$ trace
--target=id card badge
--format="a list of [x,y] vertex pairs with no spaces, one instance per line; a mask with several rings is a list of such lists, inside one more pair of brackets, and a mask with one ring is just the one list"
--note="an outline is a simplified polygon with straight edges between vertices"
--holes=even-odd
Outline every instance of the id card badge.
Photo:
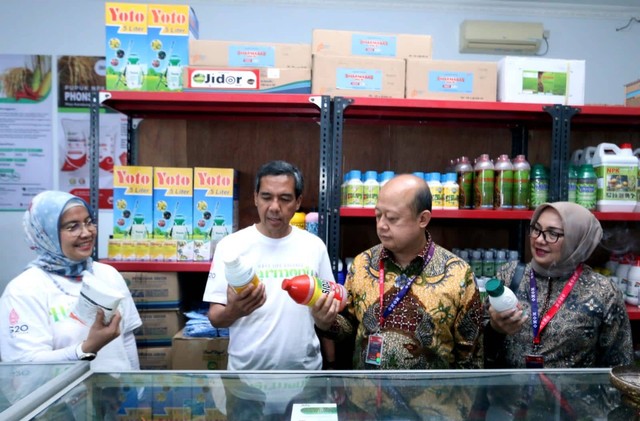
[[383,342],[383,337],[380,335],[373,334],[369,336],[366,356],[365,363],[381,366],[381,361]]
[[526,355],[525,356],[525,360],[526,368],[544,368],[544,357],[541,355],[528,354]]

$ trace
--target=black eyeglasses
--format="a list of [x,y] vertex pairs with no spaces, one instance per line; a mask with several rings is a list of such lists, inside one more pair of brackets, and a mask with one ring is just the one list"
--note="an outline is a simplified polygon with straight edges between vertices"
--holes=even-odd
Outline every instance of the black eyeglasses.
[[542,235],[543,239],[548,243],[552,244],[557,243],[560,238],[565,236],[563,233],[558,233],[554,231],[550,230],[545,231],[538,228],[534,226],[530,226],[530,236],[533,238],[537,238]]

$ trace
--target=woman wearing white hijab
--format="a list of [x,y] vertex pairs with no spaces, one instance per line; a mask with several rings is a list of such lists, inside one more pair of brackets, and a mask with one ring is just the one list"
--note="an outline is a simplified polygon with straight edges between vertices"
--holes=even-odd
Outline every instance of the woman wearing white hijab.
[[[610,279],[595,272],[584,263],[596,248],[602,237],[602,228],[593,214],[582,206],[568,202],[544,203],[534,211],[530,226],[530,242],[532,261],[526,267],[516,292],[520,308],[499,313],[489,306],[490,320],[485,329],[484,341],[485,353],[485,367],[520,368],[567,368],[608,367],[631,364],[634,360],[630,324],[622,294]],[[516,263],[503,266],[497,277],[510,286]]]
[[[97,236],[97,228],[90,208],[83,200],[66,192],[56,191],[45,191],[34,197],[23,219],[27,242],[38,255],[21,274],[9,282],[0,300],[0,355],[3,362],[42,362],[92,360],[91,366],[94,371],[124,371],[140,368],[133,330],[142,323],[124,279],[113,267],[93,261],[91,257]],[[110,289],[119,291],[124,297],[109,324],[103,324],[103,311],[99,309],[95,322],[87,326],[69,315],[78,300],[82,284],[82,273],[86,269]]]

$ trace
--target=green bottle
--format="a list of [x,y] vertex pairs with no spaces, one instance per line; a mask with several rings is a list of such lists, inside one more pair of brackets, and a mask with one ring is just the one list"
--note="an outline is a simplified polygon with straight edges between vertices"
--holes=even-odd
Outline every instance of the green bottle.
[[530,209],[534,209],[538,206],[548,201],[549,181],[548,173],[544,165],[540,164],[534,164],[531,170],[530,183],[530,193],[529,197]]
[[576,203],[584,207],[589,210],[594,211],[596,207],[597,178],[593,166],[590,164],[582,164],[578,171],[576,187]]
[[576,198],[577,188],[577,184],[578,172],[576,166],[570,163],[568,171],[568,196],[567,200],[570,202],[576,203],[577,197]]

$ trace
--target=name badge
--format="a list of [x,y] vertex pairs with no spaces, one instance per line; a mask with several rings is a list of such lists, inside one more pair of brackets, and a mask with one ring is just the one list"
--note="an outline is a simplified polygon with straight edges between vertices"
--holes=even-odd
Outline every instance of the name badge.
[[368,341],[366,357],[365,362],[369,364],[380,366],[381,364],[381,360],[383,344],[383,336],[373,334],[369,336]]
[[541,355],[528,354],[526,355],[525,356],[525,360],[526,368],[544,368],[544,357]]

